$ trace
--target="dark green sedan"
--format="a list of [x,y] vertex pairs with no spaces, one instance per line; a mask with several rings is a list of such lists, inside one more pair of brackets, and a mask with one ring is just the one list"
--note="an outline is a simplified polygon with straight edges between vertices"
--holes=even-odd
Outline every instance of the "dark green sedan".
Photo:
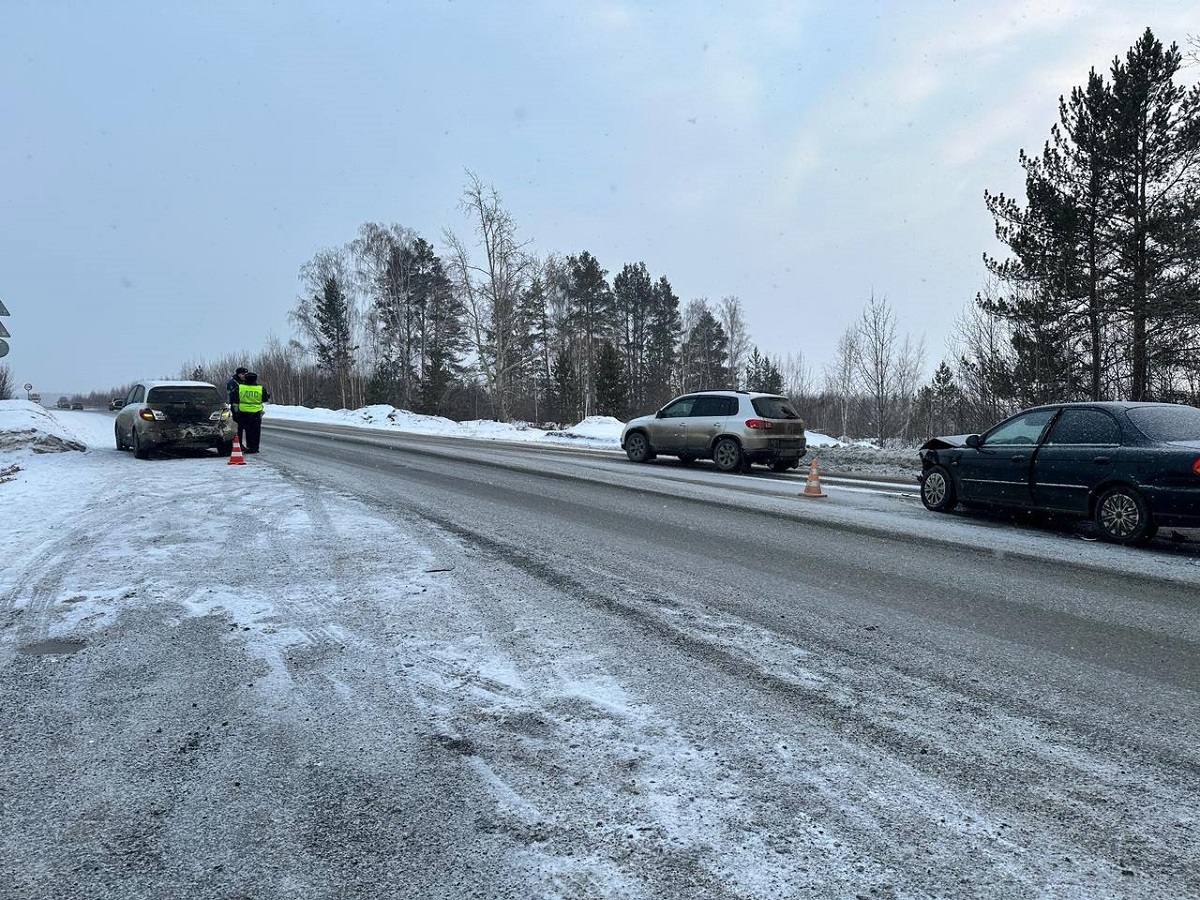
[[921,500],[930,511],[947,512],[959,505],[1001,507],[1070,515],[1093,519],[1103,539],[1122,544],[1144,543],[1162,526],[1200,528],[1200,409],[1178,404],[1111,401],[1055,404],[1026,409],[981,434],[930,439],[921,447]]

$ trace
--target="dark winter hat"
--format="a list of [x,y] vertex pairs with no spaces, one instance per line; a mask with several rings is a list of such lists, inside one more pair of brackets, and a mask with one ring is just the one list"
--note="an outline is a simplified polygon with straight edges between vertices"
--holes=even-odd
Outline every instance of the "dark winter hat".
[[247,368],[243,366],[240,366],[235,369],[235,374],[243,374],[248,372]]
[[257,383],[258,376],[257,373],[251,372],[246,372],[244,377],[246,382],[250,384],[254,384]]

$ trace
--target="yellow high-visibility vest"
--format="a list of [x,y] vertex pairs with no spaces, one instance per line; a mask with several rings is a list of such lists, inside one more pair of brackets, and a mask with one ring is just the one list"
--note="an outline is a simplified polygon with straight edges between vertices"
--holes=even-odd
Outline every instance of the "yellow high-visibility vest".
[[264,407],[262,402],[263,392],[262,384],[238,384],[238,408],[240,412],[251,413],[262,412]]

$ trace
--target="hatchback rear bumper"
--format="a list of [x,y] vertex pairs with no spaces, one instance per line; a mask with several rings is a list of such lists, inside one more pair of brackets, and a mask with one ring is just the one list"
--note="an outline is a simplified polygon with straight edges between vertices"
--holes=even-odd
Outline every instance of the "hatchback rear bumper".
[[151,449],[161,449],[167,447],[218,447],[233,440],[235,432],[232,424],[191,423],[179,425],[173,424],[148,428],[138,434],[143,445]]

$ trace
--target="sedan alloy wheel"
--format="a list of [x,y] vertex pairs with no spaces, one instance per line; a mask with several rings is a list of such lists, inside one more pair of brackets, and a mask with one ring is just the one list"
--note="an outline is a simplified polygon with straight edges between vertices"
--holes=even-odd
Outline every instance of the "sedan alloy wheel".
[[1136,490],[1122,486],[1109,489],[1102,495],[1096,505],[1095,522],[1105,539],[1116,543],[1129,544],[1141,543],[1149,539],[1155,531],[1146,502]]
[[923,477],[921,488],[921,499],[927,509],[938,512],[950,512],[957,504],[956,490],[952,478],[949,473],[943,466],[938,465],[930,468]]

